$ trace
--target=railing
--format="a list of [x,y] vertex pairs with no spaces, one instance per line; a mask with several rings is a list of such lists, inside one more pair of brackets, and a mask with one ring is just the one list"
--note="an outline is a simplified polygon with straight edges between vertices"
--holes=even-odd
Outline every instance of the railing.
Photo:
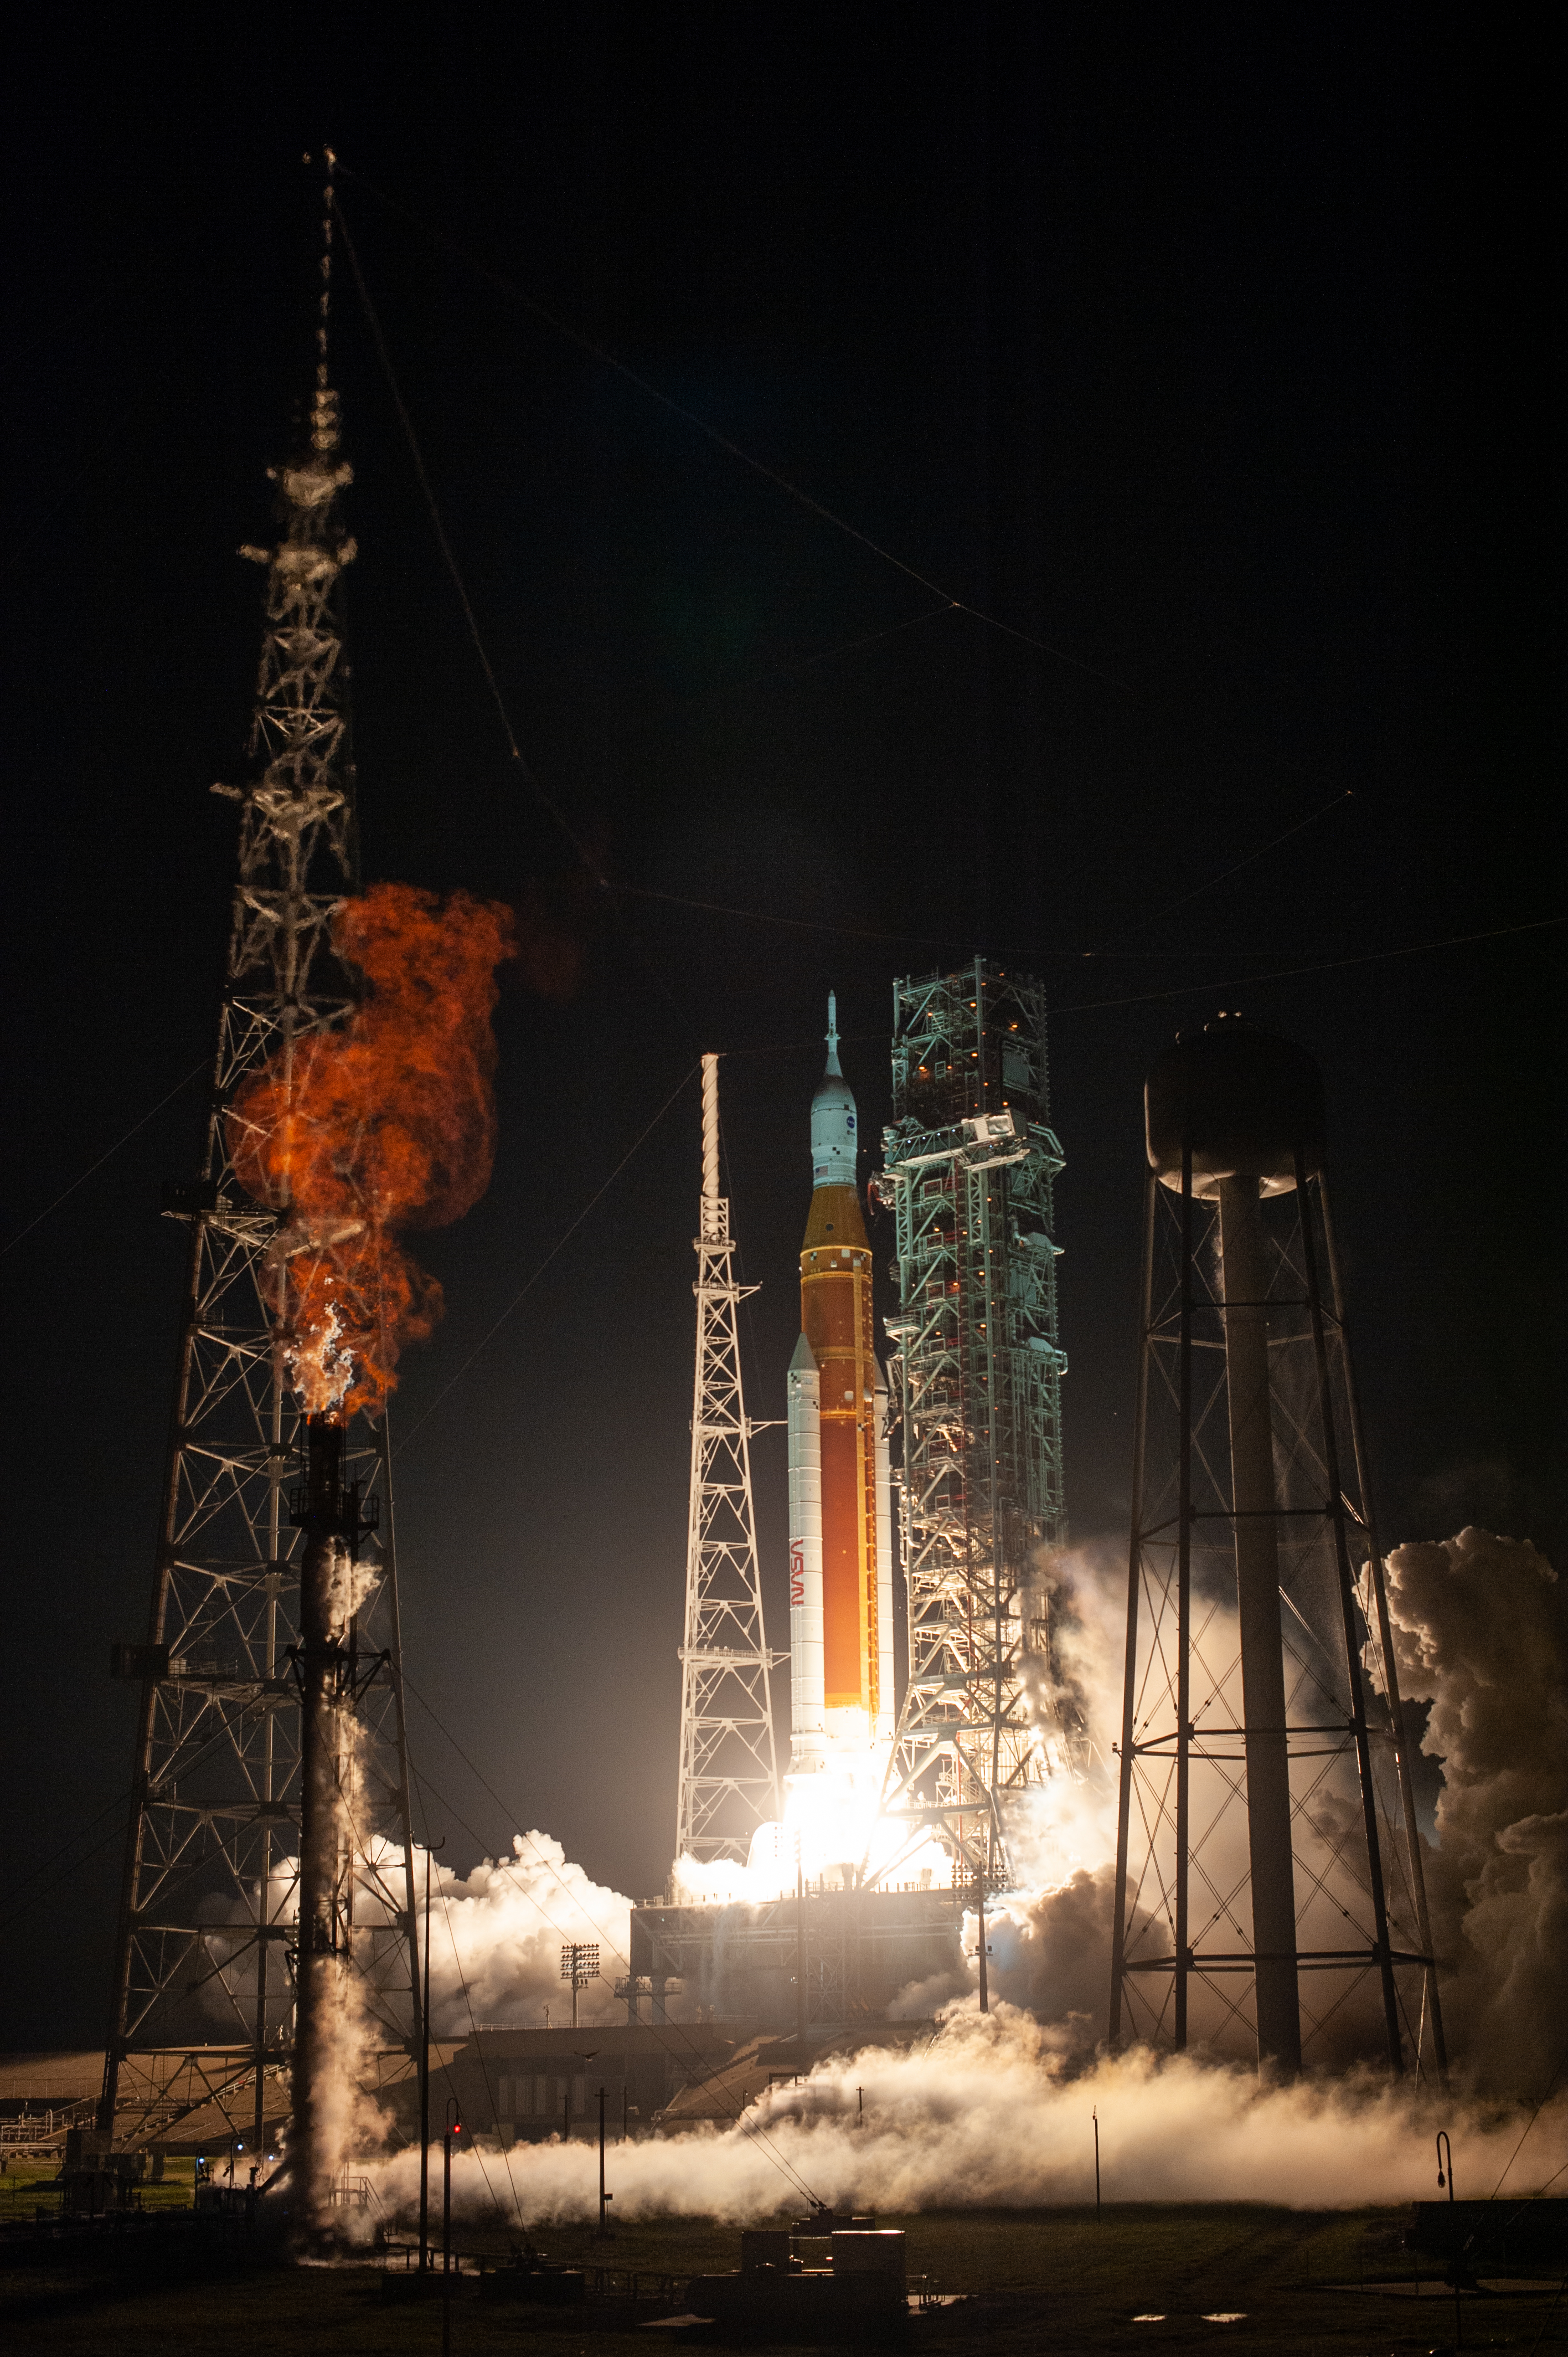
[[12,2119],[0,2119],[0,2150],[23,2148],[60,2140],[70,2127],[91,2125],[97,2112],[94,2099],[85,2098],[38,2114],[25,2114]]

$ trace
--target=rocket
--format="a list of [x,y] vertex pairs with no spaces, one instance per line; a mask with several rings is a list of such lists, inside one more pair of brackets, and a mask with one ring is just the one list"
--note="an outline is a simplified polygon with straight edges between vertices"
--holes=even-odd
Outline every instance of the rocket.
[[839,1065],[835,997],[830,995],[827,1067],[811,1107],[812,1193],[800,1261],[802,1329],[787,1379],[790,1568],[791,1775],[821,1770],[832,1750],[865,1749],[892,1738],[895,1721],[891,1524],[886,1385],[874,1351],[871,1257],[856,1182],[857,1125],[855,1103]]

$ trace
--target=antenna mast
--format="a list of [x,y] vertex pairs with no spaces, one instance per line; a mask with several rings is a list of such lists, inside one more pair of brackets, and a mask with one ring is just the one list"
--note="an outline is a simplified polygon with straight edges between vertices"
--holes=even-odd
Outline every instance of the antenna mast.
[[[263,633],[247,786],[211,789],[240,805],[239,857],[222,1000],[199,1176],[165,1187],[163,1211],[189,1229],[184,1308],[151,1604],[145,1641],[113,1648],[113,1673],[139,1683],[142,1695],[99,2127],[131,2147],[169,2134],[189,2114],[211,2104],[264,2156],[268,2088],[290,2061],[298,1964],[297,1889],[301,1850],[300,1562],[311,1534],[292,1520],[287,1491],[298,1415],[284,1355],[292,1253],[307,1245],[288,1209],[252,1201],[236,1175],[226,1118],[239,1090],[265,1065],[287,1081],[317,1039],[345,1020],[355,998],[329,942],[331,917],[358,883],[354,776],[344,705],[336,585],[356,551],[339,516],[339,493],[350,479],[327,363],[335,200],[328,151],[314,389],[300,447],[275,470],[277,543],[239,553],[266,568]],[[389,1546],[363,1556],[349,1648],[359,1788],[352,1850],[340,1861],[330,1935],[363,1989],[366,2018],[397,2048],[417,2029],[407,1780],[393,1564]],[[342,1478],[360,1491],[391,1496],[386,1432],[358,1421],[343,1434]],[[375,1863],[378,1835],[394,1864]]]

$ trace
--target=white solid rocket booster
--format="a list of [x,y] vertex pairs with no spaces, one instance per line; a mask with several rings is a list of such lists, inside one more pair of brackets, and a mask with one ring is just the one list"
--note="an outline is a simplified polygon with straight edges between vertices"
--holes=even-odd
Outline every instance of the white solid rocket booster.
[[825,1726],[819,1369],[806,1336],[801,1333],[787,1378],[791,1682],[791,1773],[813,1772],[822,1767],[825,1753]]
[[892,1523],[889,1435],[887,1429],[889,1396],[886,1377],[878,1361],[875,1377],[875,1539],[877,1580],[878,1703],[874,1729],[875,1740],[890,1743],[896,1731]]

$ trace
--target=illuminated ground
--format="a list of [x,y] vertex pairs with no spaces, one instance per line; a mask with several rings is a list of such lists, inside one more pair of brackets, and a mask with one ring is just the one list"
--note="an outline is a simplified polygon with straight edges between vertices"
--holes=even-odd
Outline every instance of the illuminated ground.
[[[1455,2345],[1453,2300],[1373,2288],[1372,2277],[1412,2274],[1398,2246],[1402,2211],[1307,2213],[1236,2205],[1108,2208],[1101,2223],[1082,2211],[940,2213],[881,2222],[908,2229],[911,2267],[977,2299],[912,2326],[908,2345],[948,2353],[1216,2349],[1300,2352],[1303,2357],[1414,2357]],[[440,2348],[439,2306],[392,2309],[382,2302],[378,2272],[229,2268],[203,2282],[162,2283],[109,2270],[6,2266],[0,2273],[0,2344],[9,2350],[70,2352],[72,2357],[166,2357],[168,2352],[238,2346],[251,2357],[330,2352],[354,2357]],[[537,2238],[553,2258],[681,2273],[735,2266],[739,2240],[733,2230],[687,2222],[620,2228],[607,2247],[585,2228],[552,2229]],[[592,2357],[687,2337],[587,2329],[569,2315],[480,2304],[467,2286],[453,2317],[453,2350],[467,2357],[532,2341]],[[1568,2300],[1547,2289],[1466,2300],[1462,2329],[1466,2351],[1552,2352],[1568,2346]],[[1204,2320],[1225,2311],[1243,2311],[1234,2323]]]

